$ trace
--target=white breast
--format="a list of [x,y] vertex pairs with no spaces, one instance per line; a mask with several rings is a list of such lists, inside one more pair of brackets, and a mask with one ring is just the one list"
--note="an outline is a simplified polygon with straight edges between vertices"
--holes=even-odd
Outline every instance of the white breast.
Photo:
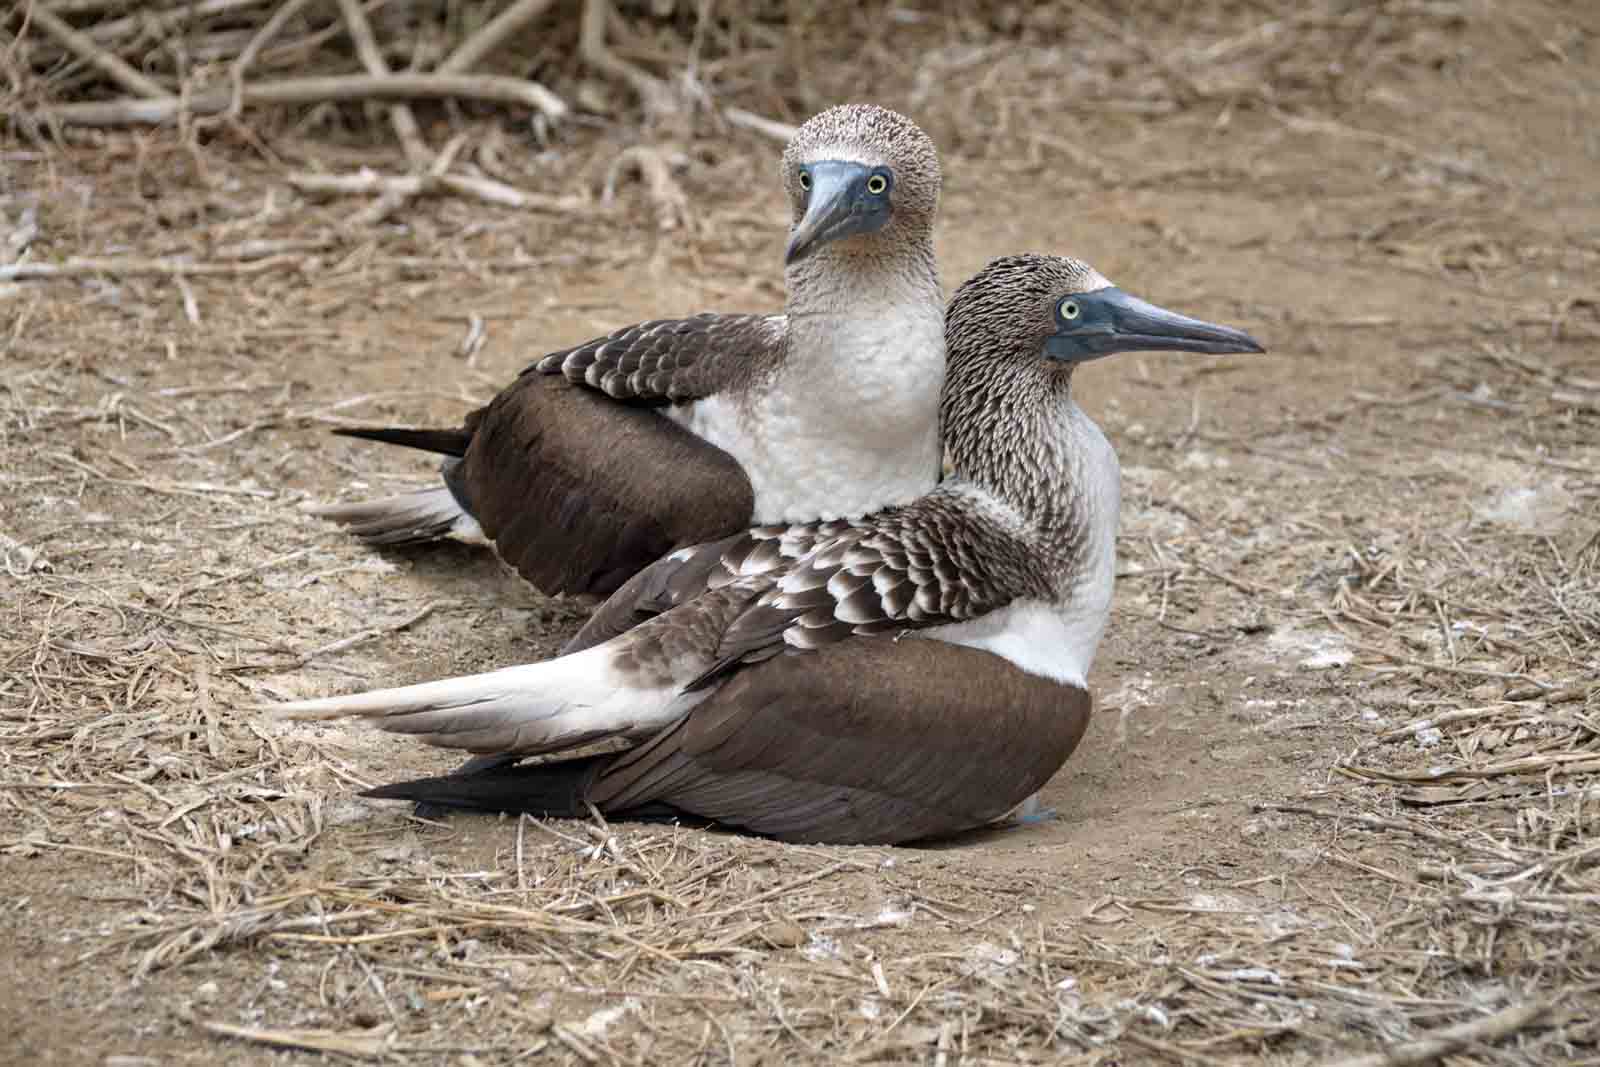
[[1086,688],[1086,678],[1105,628],[1109,610],[1110,584],[1104,590],[1103,607],[1097,607],[1100,591],[1097,586],[1085,590],[1085,599],[1068,610],[1040,601],[1019,601],[977,619],[909,634],[985,650],[1002,657],[1024,672]]
[[1083,687],[1107,624],[1114,591],[1115,547],[1120,507],[1120,467],[1114,451],[1098,427],[1074,405],[1065,413],[1058,430],[1071,473],[1068,491],[1077,494],[1082,522],[1073,565],[1066,569],[1055,601],[1023,600],[971,621],[929,629],[922,636],[994,652],[1025,672]]
[[935,486],[941,465],[938,414],[945,359],[942,316],[937,305],[925,301],[856,306],[850,315],[792,317],[790,355],[781,369],[757,390],[735,397],[719,395],[668,411],[681,425],[735,456],[750,477],[755,493],[756,523],[801,522],[858,516],[920,497]]

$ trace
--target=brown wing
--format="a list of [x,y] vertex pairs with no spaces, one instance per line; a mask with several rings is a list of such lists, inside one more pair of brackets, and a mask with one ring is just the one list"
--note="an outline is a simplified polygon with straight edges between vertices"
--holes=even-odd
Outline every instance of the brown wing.
[[578,633],[562,648],[561,655],[567,655],[603,643],[662,613],[708,589],[714,574],[722,572],[722,553],[748,538],[748,532],[720,540],[679,549],[659,559],[633,576],[595,609]]
[[678,547],[727,537],[747,527],[755,504],[750,481],[734,458],[651,410],[619,404],[602,394],[555,376],[526,373],[468,420],[473,437],[461,461],[448,475],[503,558],[542,592],[609,595],[639,570]]
[[753,381],[781,362],[787,338],[784,316],[704,314],[687,319],[647,321],[540,359],[486,406],[470,413],[459,430],[345,427],[338,433],[447,454],[442,471],[445,487],[321,509],[325,516],[346,525],[372,544],[401,544],[457,535],[463,511],[472,517],[517,571],[546,593],[609,594],[639,569],[676,547],[734,535],[748,525],[755,500],[747,477],[732,457],[645,408],[694,401]]
[[778,572],[810,553],[819,543],[852,529],[850,521],[840,521],[786,526],[771,525],[749,529],[729,538],[675,550],[632,577],[592,613],[588,621],[563,649],[563,655],[600,644],[732,580]]
[[924,639],[846,641],[806,654],[788,654],[742,669],[675,725],[639,748],[621,755],[583,785],[600,810],[623,815],[661,805],[746,830],[790,840],[841,843],[894,843],[954,833],[992,821],[1038,790],[1068,758],[1086,729],[1092,705],[1087,691],[1022,672],[989,652]]
[[820,541],[811,554],[785,565],[772,588],[753,601],[725,630],[713,665],[689,687],[699,687],[734,664],[757,662],[787,649],[816,649],[851,637],[911,630],[970,620],[1025,598],[1045,599],[1054,595],[1049,563],[1008,532],[1007,517],[985,498],[968,489],[945,486],[915,503],[872,515],[834,537]]
[[783,316],[704,314],[684,319],[654,320],[624,327],[603,338],[541,357],[531,369],[542,374],[561,374],[569,380],[603,392],[612,399],[645,404],[666,404],[706,397],[732,387],[767,369],[781,349],[786,323]]

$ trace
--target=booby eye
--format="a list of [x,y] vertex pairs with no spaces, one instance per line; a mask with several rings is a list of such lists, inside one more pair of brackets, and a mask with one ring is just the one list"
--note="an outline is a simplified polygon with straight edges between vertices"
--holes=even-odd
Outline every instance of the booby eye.
[[1081,312],[1080,307],[1076,301],[1071,298],[1066,298],[1061,301],[1058,306],[1058,311],[1060,316],[1063,320],[1070,321],[1076,320],[1079,316]]
[[809,191],[812,184],[811,176],[807,170],[801,169],[798,173],[798,183],[800,188],[804,191]]
[[866,188],[869,193],[873,195],[881,195],[888,189],[888,181],[886,177],[880,174],[873,174],[867,179]]

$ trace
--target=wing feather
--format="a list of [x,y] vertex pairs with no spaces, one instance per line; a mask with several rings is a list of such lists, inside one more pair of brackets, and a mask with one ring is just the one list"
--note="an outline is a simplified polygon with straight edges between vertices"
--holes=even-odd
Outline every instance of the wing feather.
[[715,665],[693,683],[702,686],[732,665],[769,656],[775,643],[809,651],[855,636],[931,627],[970,620],[1019,599],[1052,596],[1052,579],[1045,562],[1014,534],[1009,512],[981,493],[947,486],[914,503],[859,520],[780,572],[773,586],[727,626]]
[[609,595],[644,567],[677,548],[735,535],[748,526],[755,496],[747,477],[735,458],[652,411],[614,402],[591,390],[543,375],[524,375],[475,415],[471,444],[455,472],[483,530],[505,560],[543,592]]
[[615,400],[644,404],[672,404],[698,399],[732,388],[776,362],[786,338],[786,317],[767,315],[703,313],[688,318],[653,320],[624,327],[602,338],[544,356],[529,369],[540,374],[559,374],[572,382],[600,391]]
[[1047,564],[1015,535],[1009,511],[969,488],[943,488],[916,502],[857,520],[753,529],[740,536],[676,552],[643,571],[600,608],[566,651],[575,651],[609,639],[663,613],[682,610],[681,625],[690,626],[696,598],[736,583],[747,597],[739,611],[717,613],[721,639],[688,689],[700,689],[735,665],[763,660],[786,648],[813,651],[850,638],[932,627],[970,620],[1018,600],[1053,596],[1053,582]]

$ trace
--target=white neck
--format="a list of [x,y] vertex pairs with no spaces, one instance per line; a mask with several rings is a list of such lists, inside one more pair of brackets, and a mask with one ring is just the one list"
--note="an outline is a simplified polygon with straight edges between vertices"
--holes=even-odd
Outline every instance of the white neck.
[[1078,677],[1078,684],[1084,684],[1109,618],[1114,593],[1116,545],[1120,514],[1120,465],[1115,451],[1098,426],[1075,403],[1070,406],[1064,434],[1074,470],[1069,491],[1078,493],[1081,510],[1081,539],[1076,566],[1063,571],[1055,605],[1063,645],[1057,668]]
[[948,491],[965,493],[1038,553],[1049,557],[1057,582],[1051,598],[1018,601],[978,619],[926,631],[928,637],[994,652],[1026,672],[1084,687],[1109,617],[1114,587],[1116,541],[1120,508],[1120,467],[1114,450],[1098,426],[1068,398],[1052,424],[1034,427],[1046,436],[1024,443],[1052,474],[1053,489],[1067,506],[1044,514],[1026,515],[997,487],[981,487],[957,478]]
[[926,256],[899,257],[890,262],[824,250],[790,270],[787,357],[771,376],[740,398],[711,397],[677,416],[692,430],[735,456],[749,475],[756,494],[755,523],[801,522],[857,516],[915,499],[934,488],[940,473],[939,405],[945,366],[943,303],[930,247]]

